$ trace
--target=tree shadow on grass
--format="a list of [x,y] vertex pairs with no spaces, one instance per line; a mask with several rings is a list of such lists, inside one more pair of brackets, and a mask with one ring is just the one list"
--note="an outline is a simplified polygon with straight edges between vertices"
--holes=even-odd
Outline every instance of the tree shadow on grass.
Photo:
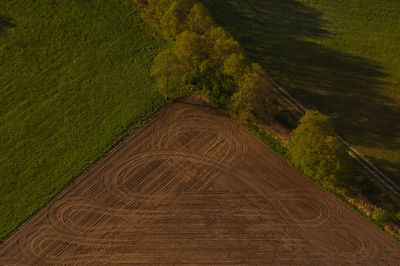
[[[329,38],[332,34],[323,26],[330,22],[324,20],[321,13],[317,10],[292,0],[202,0],[210,10],[217,23],[221,25],[239,41],[247,54],[252,60],[261,64],[270,74],[273,78],[309,108],[315,108],[333,117],[338,133],[352,144],[357,145],[393,151],[400,148],[400,110],[394,107],[393,99],[384,96],[380,91],[385,85],[384,79],[387,75],[379,63],[362,57],[337,51],[306,40],[306,38]],[[400,166],[390,173],[400,176]]]
[[0,34],[6,30],[7,28],[16,27],[16,26],[13,22],[11,18],[6,17],[2,15],[0,15]]

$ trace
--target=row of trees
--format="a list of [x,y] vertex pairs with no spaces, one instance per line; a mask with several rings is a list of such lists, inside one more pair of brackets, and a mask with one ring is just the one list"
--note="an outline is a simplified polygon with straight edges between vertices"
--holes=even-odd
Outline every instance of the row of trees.
[[[278,111],[278,105],[267,75],[260,65],[250,62],[244,55],[239,43],[214,22],[207,9],[200,2],[189,0],[134,0],[141,11],[143,19],[149,23],[167,42],[168,48],[161,52],[154,60],[151,73],[156,79],[158,89],[167,99],[177,91],[195,87],[205,92],[210,100],[219,106],[228,108],[233,116],[242,122],[257,121],[267,122],[273,119]],[[304,173],[326,187],[342,186],[349,183],[352,172],[352,163],[347,153],[346,147],[336,138],[332,124],[329,118],[315,111],[310,111],[301,119],[299,127],[293,131],[289,147],[289,155],[294,165]]]
[[214,22],[207,9],[200,2],[189,0],[135,0],[137,7],[141,9],[143,19],[149,23],[167,42],[168,48],[160,53],[154,60],[151,73],[156,78],[158,90],[168,99],[177,91],[196,88],[205,92],[209,99],[218,106],[230,109],[234,116],[244,122],[250,120],[259,119],[265,122],[273,118],[278,110],[274,94],[271,89],[270,83],[266,73],[258,64],[251,63],[244,55],[239,43]]

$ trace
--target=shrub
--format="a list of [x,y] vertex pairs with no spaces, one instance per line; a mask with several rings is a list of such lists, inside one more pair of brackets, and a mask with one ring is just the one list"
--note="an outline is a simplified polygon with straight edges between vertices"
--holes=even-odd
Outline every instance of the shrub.
[[384,224],[390,221],[391,220],[391,216],[390,212],[385,209],[381,208],[377,208],[374,213],[374,217],[379,223]]

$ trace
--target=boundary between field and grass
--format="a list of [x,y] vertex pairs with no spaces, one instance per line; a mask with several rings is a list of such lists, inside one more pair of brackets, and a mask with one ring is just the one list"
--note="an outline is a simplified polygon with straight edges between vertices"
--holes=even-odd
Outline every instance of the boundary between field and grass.
[[157,118],[161,111],[169,107],[173,103],[168,103],[155,109],[152,113],[147,116],[140,117],[137,121],[132,121],[132,123],[128,124],[125,131],[121,133],[118,139],[104,152],[97,157],[93,162],[89,164],[82,170],[80,174],[71,179],[65,186],[42,206],[32,213],[30,216],[23,220],[11,231],[7,233],[2,237],[0,239],[0,245],[7,239],[17,232],[23,225],[32,219],[40,212],[45,209],[56,200],[60,198],[70,191],[75,183],[84,178],[89,174],[102,162],[107,159],[122,145],[134,134],[143,127]]
[[[25,223],[34,217],[35,215],[69,190],[72,184],[83,178],[102,161],[108,157],[107,154],[111,153],[118,146],[123,144],[129,136],[133,134],[144,125],[150,122],[157,117],[161,109],[167,108],[173,103],[169,103],[156,109],[149,115],[131,123],[126,128],[117,141],[105,152],[99,155],[90,166],[85,167],[81,174],[72,179],[61,191],[48,201],[45,205],[41,207],[24,220],[13,230],[0,239],[0,244],[6,239],[16,232]],[[395,184],[375,166],[365,158],[353,147],[339,136],[337,135],[338,139],[348,147],[350,156],[354,158],[360,166],[366,170],[400,199],[400,188]],[[260,130],[256,127],[252,125],[240,125],[244,128],[267,147],[279,155],[285,161],[290,165],[286,147],[278,140],[271,135]],[[322,189],[328,192],[361,215],[398,243],[400,244],[400,238],[387,232],[382,225],[373,218],[369,216],[352,204],[344,197],[335,191],[328,190],[319,186]],[[298,101],[277,83],[271,79],[275,93],[301,114],[305,113],[307,109]],[[309,180],[317,184],[319,184],[303,174]],[[298,172],[298,169],[294,167]]]
[[[349,150],[349,154],[360,166],[366,170],[380,182],[396,196],[400,201],[400,187],[397,185],[387,176],[374,165],[369,161],[358,151],[347,142],[343,138],[336,134],[336,136]],[[275,81],[271,79],[272,83],[275,87],[274,90],[276,94],[285,100],[289,104],[297,110],[300,114],[304,115],[307,110],[301,103],[297,100],[288,92],[284,89]]]

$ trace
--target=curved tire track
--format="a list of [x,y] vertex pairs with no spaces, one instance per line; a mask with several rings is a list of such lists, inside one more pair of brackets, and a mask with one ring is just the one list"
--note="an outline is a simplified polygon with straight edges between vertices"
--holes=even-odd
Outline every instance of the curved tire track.
[[0,245],[0,265],[21,264],[55,265],[62,264],[128,264],[135,263],[154,264],[195,263],[218,264],[327,264],[336,265],[342,263],[366,265],[384,263],[390,264],[399,259],[400,249],[392,240],[340,202],[307,179],[264,146],[253,136],[231,120],[209,107],[188,103],[180,103],[168,107],[118,145],[103,159]]

